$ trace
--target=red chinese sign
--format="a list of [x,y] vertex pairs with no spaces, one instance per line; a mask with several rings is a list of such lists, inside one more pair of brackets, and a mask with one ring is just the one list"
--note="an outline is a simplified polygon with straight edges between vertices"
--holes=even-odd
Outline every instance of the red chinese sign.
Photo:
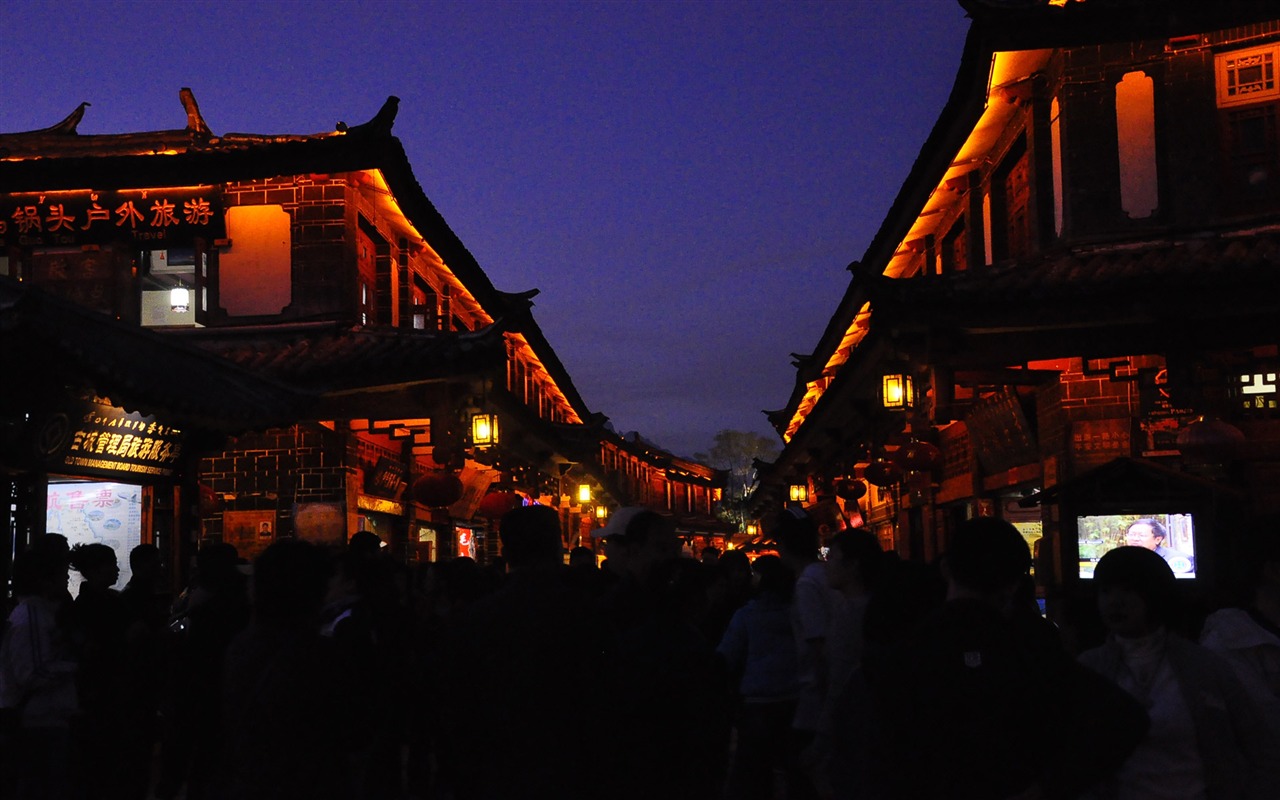
[[0,246],[64,246],[125,240],[157,245],[188,243],[198,237],[219,238],[225,235],[225,222],[219,198],[213,187],[184,187],[180,188],[95,192],[90,191],[16,194],[0,198]]

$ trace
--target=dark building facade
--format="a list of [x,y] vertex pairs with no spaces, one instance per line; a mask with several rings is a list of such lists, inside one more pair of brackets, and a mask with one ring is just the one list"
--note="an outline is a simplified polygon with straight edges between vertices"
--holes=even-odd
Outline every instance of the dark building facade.
[[[612,494],[601,457],[606,418],[588,410],[530,311],[535,292],[498,291],[426,197],[391,129],[399,102],[392,97],[369,123],[313,135],[213,134],[188,90],[181,91],[186,128],[131,134],[79,135],[82,107],[49,129],[0,136],[0,345],[6,377],[2,403],[8,553],[47,531],[110,542],[124,554],[133,542],[157,541],[181,564],[202,541],[229,541],[248,559],[279,537],[296,536],[339,546],[356,530],[374,530],[396,555],[413,562],[465,554],[483,560],[497,553],[492,521],[514,503],[539,502],[563,508],[567,543],[576,538],[566,486],[588,486],[592,518],[632,499]],[[715,484],[716,472],[671,473],[672,481]],[[656,499],[658,509],[688,514]]]
[[1280,96],[1274,65],[1280,49],[1280,14],[1267,2],[1136,2],[1129,0],[1003,3],[961,0],[973,21],[951,96],[868,250],[850,269],[853,278],[812,354],[797,360],[797,384],[785,407],[769,415],[786,444],[782,456],[765,469],[756,509],[763,516],[788,503],[788,486],[804,487],[811,501],[837,502],[849,524],[870,526],[887,546],[910,558],[931,559],[944,550],[951,526],[970,515],[998,515],[1015,522],[1037,552],[1037,578],[1046,592],[1087,582],[1099,553],[1124,542],[1126,526],[1140,517],[1159,516],[1185,557],[1174,570],[1205,592],[1223,588],[1249,519],[1280,509],[1280,428],[1276,385],[1280,271],[1280,138],[1275,135]]

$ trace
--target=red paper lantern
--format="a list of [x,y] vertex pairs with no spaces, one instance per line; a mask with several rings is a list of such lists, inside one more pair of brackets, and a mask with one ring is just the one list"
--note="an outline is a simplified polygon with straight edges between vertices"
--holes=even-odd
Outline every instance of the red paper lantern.
[[452,472],[442,471],[428,472],[415,481],[413,488],[413,497],[418,503],[433,508],[441,508],[449,506],[456,502],[462,497],[463,487],[461,480]]
[[216,492],[210,487],[204,484],[199,484],[199,511],[202,516],[211,516],[223,511],[223,499],[222,495]]
[[525,499],[519,494],[511,491],[490,491],[483,497],[478,507],[477,514],[485,518],[494,519],[500,518],[510,511],[522,505]]
[[865,495],[867,490],[866,484],[857,480],[843,480],[838,483],[836,489],[836,496],[847,502],[856,501]]
[[929,471],[934,469],[941,464],[941,451],[933,444],[923,441],[916,441],[900,449],[901,455],[899,463],[908,470]]
[[882,488],[888,487],[898,483],[903,478],[903,470],[896,464],[886,459],[878,459],[868,464],[864,469],[864,478],[872,484]]
[[931,472],[927,471],[910,470],[905,474],[905,482],[908,488],[918,491],[922,491],[931,488],[933,484],[933,478]]

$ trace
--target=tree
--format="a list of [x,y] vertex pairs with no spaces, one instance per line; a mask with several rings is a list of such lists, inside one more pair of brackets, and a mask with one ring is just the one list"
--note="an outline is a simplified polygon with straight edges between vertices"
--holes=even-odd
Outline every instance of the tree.
[[756,484],[757,477],[754,464],[756,460],[771,461],[777,457],[781,447],[777,441],[753,432],[728,429],[723,429],[716,434],[709,454],[695,454],[696,460],[727,472],[728,478],[720,511],[721,517],[738,525],[740,530],[745,522],[746,508]]

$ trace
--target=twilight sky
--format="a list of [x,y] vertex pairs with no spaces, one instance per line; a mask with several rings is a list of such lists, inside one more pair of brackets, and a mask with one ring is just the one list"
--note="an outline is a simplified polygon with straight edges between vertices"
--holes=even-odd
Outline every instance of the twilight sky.
[[500,290],[541,289],[533,313],[590,409],[680,455],[706,451],[720,428],[748,430],[776,437],[761,411],[784,406],[795,382],[790,353],[810,353],[849,280],[846,264],[862,257],[950,92],[968,23],[955,0],[828,0],[821,2],[714,0],[610,2],[331,0],[167,0],[29,0],[0,8],[6,75],[0,83],[0,132],[50,127],[87,100],[81,134],[182,128],[187,124],[177,91],[190,86],[213,133],[314,133],[369,120],[390,94],[402,98],[395,127],[424,190]]

